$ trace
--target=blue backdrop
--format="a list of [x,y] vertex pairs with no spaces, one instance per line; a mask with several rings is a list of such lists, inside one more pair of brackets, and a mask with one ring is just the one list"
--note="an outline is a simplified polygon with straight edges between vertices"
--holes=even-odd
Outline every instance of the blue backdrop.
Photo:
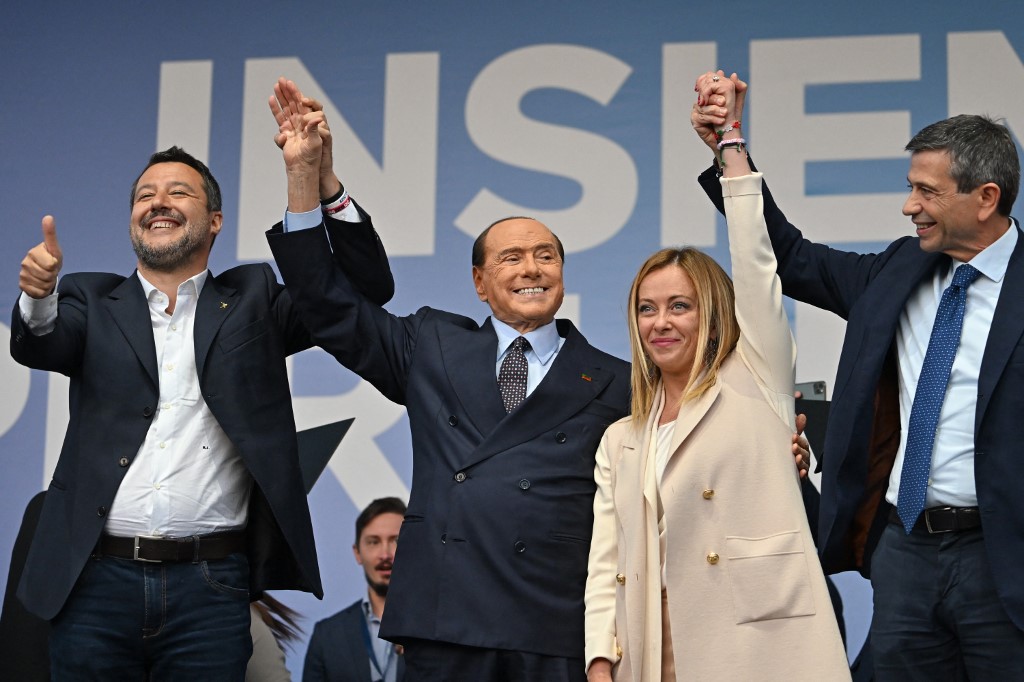
[[[487,312],[471,288],[469,254],[472,237],[491,220],[506,214],[533,214],[559,233],[568,251],[564,316],[574,319],[591,342],[620,356],[629,355],[623,302],[634,271],[646,255],[665,244],[700,245],[729,267],[723,224],[703,201],[694,179],[711,159],[688,126],[694,77],[713,66],[736,71],[752,85],[743,132],[787,213],[813,238],[855,250],[872,250],[911,229],[901,212],[907,163],[902,148],[913,132],[935,120],[966,111],[1002,116],[1016,135],[1024,128],[1024,9],[1013,1],[898,3],[868,0],[840,5],[802,0],[700,4],[686,0],[625,4],[608,0],[548,2],[292,2],[64,3],[7,4],[0,12],[0,53],[5,81],[0,91],[0,205],[3,211],[0,259],[10,284],[0,319],[8,320],[17,294],[16,273],[26,251],[40,241],[40,216],[54,214],[67,271],[131,271],[135,261],[126,235],[129,185],[152,151],[177,143],[208,162],[223,187],[225,223],[211,262],[214,271],[270,257],[262,233],[284,210],[284,179],[266,101],[275,78],[283,74],[326,102],[336,139],[336,169],[352,193],[374,216],[391,256],[399,291],[388,309],[404,315],[427,303],[482,318]],[[376,496],[406,493],[412,472],[405,414],[319,351],[308,351],[292,362],[293,391],[300,429],[354,415],[357,421],[310,498],[327,597],[279,594],[304,614],[306,628],[358,598],[365,588],[350,551],[356,510]],[[66,379],[26,371],[4,355],[0,362],[0,581],[6,578],[7,558],[26,500],[47,484],[66,424]],[[819,312],[793,305],[791,312],[800,351],[798,380],[833,379],[843,323]],[[870,594],[857,576],[841,576],[853,654],[859,649],[870,613]],[[293,672],[301,671],[304,642],[288,655]],[[0,323],[0,341],[7,342],[10,327]]]

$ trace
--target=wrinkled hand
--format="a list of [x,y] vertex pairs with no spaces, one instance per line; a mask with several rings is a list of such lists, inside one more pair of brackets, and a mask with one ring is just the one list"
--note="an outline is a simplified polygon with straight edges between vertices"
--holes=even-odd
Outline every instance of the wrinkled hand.
[[712,151],[717,153],[717,139],[715,135],[715,127],[742,120],[747,84],[734,73],[727,77],[720,69],[717,73],[707,72],[696,79],[694,90],[698,95],[691,111],[691,123],[700,138]]
[[52,294],[55,289],[58,276],[63,260],[62,252],[57,239],[54,217],[47,215],[42,220],[43,241],[29,251],[21,263],[19,277],[19,288],[31,298],[40,299]]
[[323,139],[319,129],[322,125],[326,128],[326,120],[321,106],[317,111],[310,106],[311,99],[303,97],[297,85],[292,81],[280,77],[274,88],[274,95],[269,98],[268,103],[279,128],[278,132],[275,136],[275,142],[282,151],[287,170],[298,170],[313,167],[321,174],[323,165]]
[[798,414],[796,417],[796,431],[792,437],[792,450],[800,478],[802,479],[807,477],[809,469],[810,457],[810,448],[808,440],[803,434],[807,422],[807,418],[805,414]]

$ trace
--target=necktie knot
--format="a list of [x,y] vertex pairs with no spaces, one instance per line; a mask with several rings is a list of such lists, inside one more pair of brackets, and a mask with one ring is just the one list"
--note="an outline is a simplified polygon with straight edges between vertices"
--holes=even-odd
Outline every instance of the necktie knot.
[[956,268],[952,282],[952,286],[954,286],[966,288],[977,279],[980,273],[977,269],[968,263],[964,263]]

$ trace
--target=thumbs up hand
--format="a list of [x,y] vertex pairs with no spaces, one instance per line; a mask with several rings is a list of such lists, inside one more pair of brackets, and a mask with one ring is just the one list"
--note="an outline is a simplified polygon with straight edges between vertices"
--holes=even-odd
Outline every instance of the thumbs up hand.
[[19,278],[20,289],[32,298],[40,299],[52,294],[55,289],[58,275],[62,265],[63,259],[62,252],[57,238],[54,218],[48,214],[42,220],[43,241],[29,251],[21,263]]

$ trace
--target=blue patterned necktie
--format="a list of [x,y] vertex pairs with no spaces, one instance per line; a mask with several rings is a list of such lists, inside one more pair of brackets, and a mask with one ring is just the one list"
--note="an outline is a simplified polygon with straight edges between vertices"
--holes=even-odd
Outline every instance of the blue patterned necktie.
[[530,348],[529,342],[523,337],[519,336],[511,344],[499,370],[498,377],[498,383],[507,414],[511,412],[526,398],[528,366],[525,351]]
[[955,271],[952,283],[941,296],[912,406],[897,502],[897,511],[908,535],[924,509],[936,428],[944,399],[952,365],[960,341],[968,286],[980,275],[979,270],[968,264],[962,264]]

